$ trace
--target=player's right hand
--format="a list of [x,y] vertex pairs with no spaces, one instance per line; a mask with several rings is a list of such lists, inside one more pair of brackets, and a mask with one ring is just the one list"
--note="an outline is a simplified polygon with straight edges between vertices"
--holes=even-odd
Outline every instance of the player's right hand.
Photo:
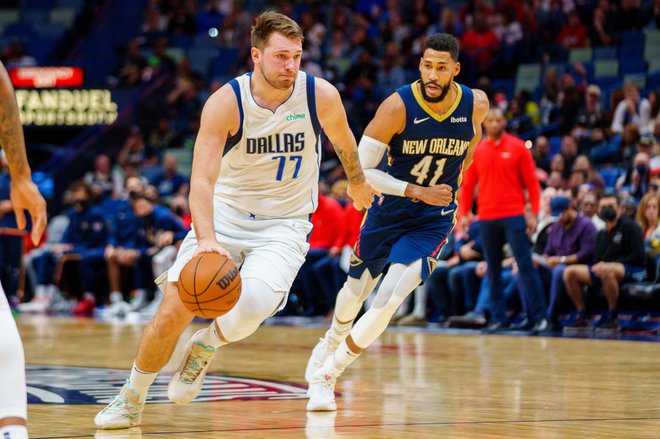
[[427,187],[421,187],[422,189],[417,197],[420,200],[430,205],[439,206],[447,206],[453,202],[453,192],[451,186],[443,184]]
[[198,241],[198,246],[195,250],[192,257],[194,257],[202,253],[207,253],[214,252],[226,256],[230,260],[232,260],[231,254],[214,239],[202,239]]
[[14,210],[18,227],[21,230],[25,229],[27,223],[25,215],[25,210],[29,211],[32,221],[32,225],[31,238],[34,245],[38,245],[47,223],[46,201],[30,178],[14,179],[11,184],[10,197]]
[[349,183],[347,190],[347,193],[353,201],[355,209],[359,211],[370,208],[374,200],[374,196],[381,196],[381,193],[366,179],[359,183]]

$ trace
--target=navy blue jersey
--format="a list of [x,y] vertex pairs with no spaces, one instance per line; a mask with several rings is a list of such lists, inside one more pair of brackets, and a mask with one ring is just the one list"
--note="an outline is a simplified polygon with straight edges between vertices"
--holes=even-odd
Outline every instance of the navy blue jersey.
[[[393,137],[389,143],[387,173],[400,180],[423,186],[431,186],[439,184],[448,184],[456,194],[462,176],[463,164],[470,142],[475,134],[472,119],[474,99],[472,89],[456,83],[458,94],[452,107],[442,115],[438,115],[429,108],[417,87],[419,81],[400,87],[397,91],[403,101],[406,111],[406,124],[403,131]],[[386,210],[411,212],[412,205],[416,204],[413,209],[417,215],[421,209],[431,212],[441,212],[444,208],[425,205],[407,197],[386,196],[379,205]],[[445,207],[445,212],[456,208],[455,200],[452,205]]]
[[[461,181],[464,161],[475,132],[472,120],[474,96],[471,89],[455,83],[458,92],[453,105],[445,114],[438,115],[425,103],[416,82],[397,89],[403,101],[406,113],[406,124],[404,130],[393,137],[389,143],[388,162],[386,172],[397,179],[422,186],[445,184],[451,186],[455,195]],[[437,258],[454,225],[457,207],[456,198],[448,207],[432,206],[418,200],[392,195],[385,195],[369,209],[354,251],[348,276],[359,278],[366,268],[375,278],[389,262],[408,264],[418,259],[423,259],[422,280],[426,280],[437,264]]]

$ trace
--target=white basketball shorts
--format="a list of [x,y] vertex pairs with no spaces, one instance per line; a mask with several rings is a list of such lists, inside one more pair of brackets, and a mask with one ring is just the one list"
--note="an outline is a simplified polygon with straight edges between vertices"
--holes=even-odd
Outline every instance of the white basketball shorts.
[[[216,200],[214,208],[216,239],[231,255],[234,263],[240,270],[242,278],[257,278],[268,284],[275,291],[288,292],[300,268],[304,262],[309,246],[307,238],[313,227],[308,217],[284,218],[260,218]],[[168,272],[168,281],[176,282],[183,267],[191,258],[197,246],[197,239],[193,229],[191,230],[180,246],[176,260]]]

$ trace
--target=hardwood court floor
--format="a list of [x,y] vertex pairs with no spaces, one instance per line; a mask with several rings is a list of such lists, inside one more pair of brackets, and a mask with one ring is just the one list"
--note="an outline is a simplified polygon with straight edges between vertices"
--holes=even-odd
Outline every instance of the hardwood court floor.
[[[93,417],[103,404],[73,404],[77,386],[91,394],[108,398],[115,394],[132,363],[143,323],[102,323],[91,320],[36,317],[18,319],[26,350],[29,390],[46,399],[64,399],[58,404],[29,404],[30,438],[166,438],[181,439],[234,438],[615,438],[660,438],[660,344],[647,342],[400,332],[388,332],[352,365],[339,383],[338,413],[306,414],[303,373],[310,349],[324,330],[317,329],[266,326],[244,341],[223,348],[214,361],[203,392],[204,398],[243,396],[244,401],[234,399],[177,406],[169,403],[147,404],[141,428],[106,433],[95,429]],[[185,340],[202,325],[196,324],[186,332],[165,371],[171,372],[178,364]],[[155,397],[165,400],[166,375],[152,389]],[[284,399],[248,399],[252,397]]]

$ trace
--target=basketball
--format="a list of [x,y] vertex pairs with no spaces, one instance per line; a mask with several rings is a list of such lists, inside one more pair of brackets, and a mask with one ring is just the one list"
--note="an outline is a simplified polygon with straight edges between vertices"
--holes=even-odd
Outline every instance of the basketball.
[[189,261],[182,269],[179,279],[179,296],[184,305],[196,316],[204,318],[215,318],[225,314],[234,307],[240,297],[242,284],[240,273],[237,267],[226,256],[212,252],[200,254]]

